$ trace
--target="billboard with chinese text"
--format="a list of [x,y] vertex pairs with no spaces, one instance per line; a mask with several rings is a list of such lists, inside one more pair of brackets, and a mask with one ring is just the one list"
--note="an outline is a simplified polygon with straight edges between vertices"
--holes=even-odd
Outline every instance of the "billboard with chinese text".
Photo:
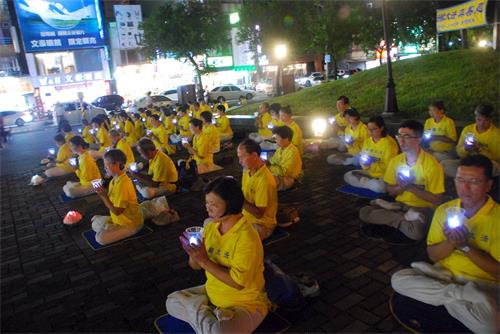
[[486,15],[486,10],[487,0],[472,0],[465,3],[444,9],[437,10],[437,15],[436,19],[437,31],[439,33],[450,31],[465,29],[482,26],[487,24]]
[[98,0],[14,0],[20,28],[26,52],[52,51],[85,48],[99,47],[105,44],[103,27],[101,13]]

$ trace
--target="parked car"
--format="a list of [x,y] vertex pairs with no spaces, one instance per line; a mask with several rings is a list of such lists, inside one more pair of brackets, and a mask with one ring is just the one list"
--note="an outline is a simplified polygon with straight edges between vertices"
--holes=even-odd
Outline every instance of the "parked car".
[[324,77],[323,73],[319,72],[313,72],[308,75],[304,77],[296,79],[296,83],[300,86],[306,87],[310,87],[317,84],[318,81],[323,81]]
[[261,92],[267,95],[272,95],[272,94],[274,90],[273,83],[271,79],[267,79],[267,80],[259,82],[255,87],[257,92]]
[[[70,125],[80,125],[83,117],[90,121],[94,117],[99,114],[106,114],[107,110],[103,108],[99,107],[83,102],[83,107],[81,110],[81,105],[79,101],[72,101],[68,102],[62,102],[64,109],[64,118],[68,121]],[[53,117],[54,122],[58,125],[58,118],[55,112],[55,104],[49,110]],[[84,111],[82,116],[82,110]]]
[[107,95],[99,97],[92,102],[92,105],[111,111],[119,110],[121,109],[124,102],[124,98],[122,96],[118,95]]
[[[151,98],[153,106],[158,107],[167,107],[175,104],[176,102],[166,96],[162,95],[151,95]],[[146,95],[135,100],[129,108],[136,110],[140,108],[147,108]]]
[[171,90],[167,90],[159,94],[167,97],[173,101],[176,102],[178,101],[178,98],[177,89],[169,89]]
[[235,85],[230,84],[226,85],[222,85],[214,88],[208,94],[209,99],[213,100],[217,100],[219,97],[223,97],[227,100],[237,100],[243,97],[249,100],[254,97],[256,92],[250,90],[242,89]]
[[16,125],[20,127],[25,125],[25,123],[28,123],[33,121],[33,116],[27,111],[6,110],[2,110],[1,112],[0,110],[0,116],[2,116],[4,121],[4,125],[7,126],[11,126]]

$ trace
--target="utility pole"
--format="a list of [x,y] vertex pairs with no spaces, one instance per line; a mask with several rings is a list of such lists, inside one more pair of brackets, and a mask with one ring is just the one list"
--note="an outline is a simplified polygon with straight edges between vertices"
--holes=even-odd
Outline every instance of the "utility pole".
[[382,0],[382,8],[383,30],[384,38],[386,47],[387,57],[387,79],[385,103],[384,110],[384,114],[388,114],[392,115],[398,111],[398,109],[395,89],[395,85],[392,72],[391,56],[390,55],[391,50],[392,40],[389,36],[389,20],[387,6],[387,0]]

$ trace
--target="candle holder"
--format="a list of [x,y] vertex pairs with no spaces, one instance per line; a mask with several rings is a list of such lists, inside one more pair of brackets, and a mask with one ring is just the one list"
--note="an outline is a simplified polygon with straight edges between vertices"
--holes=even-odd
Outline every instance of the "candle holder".
[[424,132],[424,139],[429,140],[432,136],[432,130],[428,130]]
[[77,158],[70,158],[69,161],[70,166],[74,167],[78,167],[77,166],[78,163]]
[[137,172],[138,168],[138,164],[135,162],[134,162],[129,165],[129,169],[133,172]]
[[398,171],[398,175],[400,178],[400,179],[408,181],[409,180],[412,178],[412,168],[407,165],[403,165],[399,167]]
[[347,135],[347,133],[344,137],[344,140],[345,144],[349,145],[353,143],[354,140],[352,136],[351,135]]
[[452,229],[460,227],[464,224],[466,219],[465,215],[465,211],[463,208],[457,207],[447,207],[446,210],[447,222],[447,226]]
[[333,125],[336,121],[336,118],[334,117],[329,117],[328,120],[329,124]]
[[54,148],[50,148],[48,149],[49,155],[54,155],[55,153],[55,149]]
[[274,127],[275,126],[271,123],[270,122],[267,126],[268,129],[273,129]]
[[371,163],[371,159],[370,155],[366,152],[362,152],[359,159],[361,164],[366,165],[370,165]]
[[469,132],[470,133],[467,133],[465,137],[464,144],[469,146],[473,146],[475,142],[475,138],[473,133]]
[[201,245],[203,228],[199,226],[194,226],[186,229],[185,232],[187,235],[189,244],[192,246],[197,246]]

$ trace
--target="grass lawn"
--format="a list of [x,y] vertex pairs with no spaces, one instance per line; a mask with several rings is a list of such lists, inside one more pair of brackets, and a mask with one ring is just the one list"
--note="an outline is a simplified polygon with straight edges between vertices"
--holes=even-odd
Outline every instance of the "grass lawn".
[[[474,107],[480,103],[488,103],[494,105],[495,110],[499,111],[499,80],[500,58],[498,53],[490,49],[474,49],[466,50],[443,52],[400,61],[393,63],[393,73],[396,86],[396,93],[401,117],[423,119],[428,118],[427,107],[432,100],[443,100],[445,104],[448,115],[459,121],[472,121]],[[345,95],[349,97],[352,105],[365,116],[376,114],[383,112],[387,74],[386,65],[358,73],[346,79],[334,81],[269,100],[269,104],[276,102],[285,105],[291,105],[294,115],[316,115],[335,112],[335,104],[338,96]],[[258,104],[252,104],[245,108],[234,110],[230,114],[252,113],[257,110]]]

